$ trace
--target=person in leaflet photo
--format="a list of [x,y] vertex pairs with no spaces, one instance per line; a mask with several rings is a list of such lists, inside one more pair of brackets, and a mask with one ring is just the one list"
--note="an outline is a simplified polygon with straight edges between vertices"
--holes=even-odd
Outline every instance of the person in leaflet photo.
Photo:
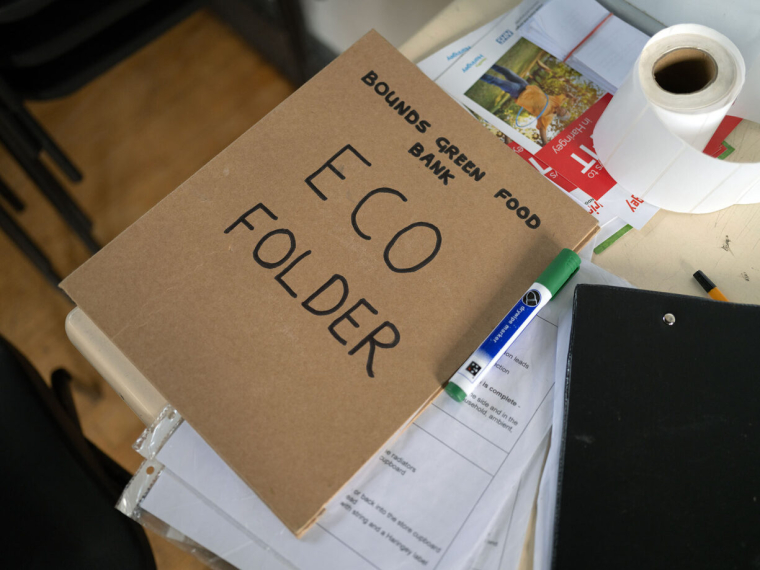
[[539,145],[544,146],[606,93],[603,89],[585,78],[581,74],[522,37],[494,64],[475,83],[465,94],[471,99],[513,128]]

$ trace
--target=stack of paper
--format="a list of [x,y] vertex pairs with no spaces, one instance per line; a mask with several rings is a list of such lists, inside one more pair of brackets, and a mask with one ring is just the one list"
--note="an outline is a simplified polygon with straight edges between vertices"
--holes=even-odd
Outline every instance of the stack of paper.
[[523,32],[524,37],[569,65],[613,95],[633,65],[649,37],[610,13],[594,0],[553,0],[532,19]]
[[564,62],[573,51],[587,40],[594,29],[607,19],[610,13],[594,0],[552,0],[530,20],[523,30],[523,35],[537,45]]

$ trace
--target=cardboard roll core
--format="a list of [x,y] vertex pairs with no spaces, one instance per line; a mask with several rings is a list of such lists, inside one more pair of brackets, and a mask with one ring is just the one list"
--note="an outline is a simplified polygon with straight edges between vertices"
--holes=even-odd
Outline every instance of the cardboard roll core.
[[666,53],[655,62],[653,69],[653,75],[656,82],[662,89],[670,93],[679,94],[689,94],[698,92],[706,88],[716,79],[718,72],[717,64],[710,54],[700,49],[694,48],[679,48]]

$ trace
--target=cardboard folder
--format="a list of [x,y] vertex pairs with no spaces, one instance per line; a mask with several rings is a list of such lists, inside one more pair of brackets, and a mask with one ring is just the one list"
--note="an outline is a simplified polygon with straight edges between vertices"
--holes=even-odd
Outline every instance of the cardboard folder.
[[500,142],[383,39],[372,31],[62,282],[67,293],[295,534],[300,535],[316,518],[327,501],[418,411],[428,404],[459,365],[562,248],[580,249],[598,229],[593,219]]

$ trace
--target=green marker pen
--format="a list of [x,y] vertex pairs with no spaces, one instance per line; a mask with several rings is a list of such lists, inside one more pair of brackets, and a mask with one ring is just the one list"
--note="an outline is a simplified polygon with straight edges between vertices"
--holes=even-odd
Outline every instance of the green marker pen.
[[563,249],[544,271],[516,305],[508,313],[486,339],[458,370],[447,383],[445,390],[451,397],[460,402],[465,400],[486,374],[537,314],[562,287],[579,268],[581,262],[579,256],[571,250]]

